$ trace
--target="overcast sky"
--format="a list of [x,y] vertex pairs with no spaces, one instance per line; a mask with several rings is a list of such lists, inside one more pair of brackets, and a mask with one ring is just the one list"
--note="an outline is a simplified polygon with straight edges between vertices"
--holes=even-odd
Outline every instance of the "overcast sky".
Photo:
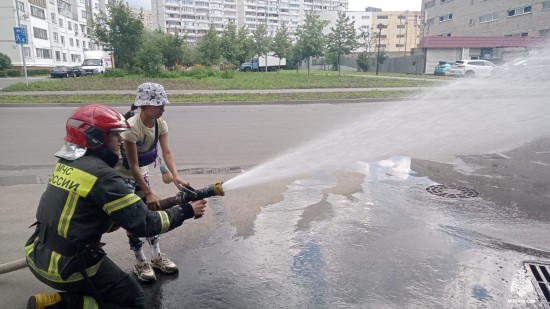
[[[386,11],[403,11],[407,10],[416,11],[420,11],[421,5],[422,0],[349,0],[349,11],[363,11],[367,6],[380,8]],[[139,8],[150,9],[151,4],[151,0],[125,0],[129,3],[130,7]]]

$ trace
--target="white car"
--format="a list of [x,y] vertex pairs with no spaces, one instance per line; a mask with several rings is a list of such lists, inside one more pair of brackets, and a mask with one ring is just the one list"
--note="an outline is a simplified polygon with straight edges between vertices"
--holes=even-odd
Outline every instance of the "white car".
[[485,60],[458,60],[453,64],[451,68],[448,72],[449,75],[456,76],[474,77],[475,76],[491,75],[496,68],[494,64],[489,61]]

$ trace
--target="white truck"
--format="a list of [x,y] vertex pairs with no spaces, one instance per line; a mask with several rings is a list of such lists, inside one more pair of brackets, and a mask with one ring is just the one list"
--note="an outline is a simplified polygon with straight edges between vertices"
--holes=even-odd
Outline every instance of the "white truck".
[[[240,71],[244,72],[257,71],[265,71],[266,65],[266,56],[263,55],[259,56],[257,55],[249,62],[242,63],[240,67]],[[272,53],[267,54],[267,71],[276,71],[280,68],[284,68],[286,65],[286,58],[281,58],[277,57]]]
[[112,56],[110,52],[104,51],[84,51],[84,60],[82,64],[82,69],[85,70],[87,75],[94,74],[104,74],[106,70],[112,69],[113,65]]

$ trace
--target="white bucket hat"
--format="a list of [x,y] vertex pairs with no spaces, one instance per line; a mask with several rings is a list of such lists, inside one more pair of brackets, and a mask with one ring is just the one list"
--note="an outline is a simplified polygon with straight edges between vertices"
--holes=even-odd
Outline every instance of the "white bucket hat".
[[167,98],[167,96],[163,86],[156,83],[146,82],[138,86],[137,91],[136,99],[134,104],[136,107],[148,105],[154,106],[158,106],[165,105],[170,103]]

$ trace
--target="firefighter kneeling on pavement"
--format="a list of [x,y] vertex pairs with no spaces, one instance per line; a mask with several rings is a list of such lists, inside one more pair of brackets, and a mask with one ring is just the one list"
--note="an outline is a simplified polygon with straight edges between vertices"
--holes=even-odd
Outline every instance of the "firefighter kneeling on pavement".
[[184,220],[205,214],[206,200],[182,204],[162,211],[149,211],[142,199],[129,190],[122,176],[113,168],[117,162],[122,140],[119,132],[130,129],[124,118],[116,109],[96,104],[81,107],[74,111],[67,121],[65,143],[55,155],[59,158],[46,189],[40,200],[36,215],[35,231],[25,245],[26,257],[29,268],[36,278],[51,287],[62,292],[50,294],[36,294],[29,298],[26,308],[145,308],[144,293],[136,279],[121,270],[102,250],[101,235],[121,227],[137,236],[148,237],[167,232],[181,225]]

